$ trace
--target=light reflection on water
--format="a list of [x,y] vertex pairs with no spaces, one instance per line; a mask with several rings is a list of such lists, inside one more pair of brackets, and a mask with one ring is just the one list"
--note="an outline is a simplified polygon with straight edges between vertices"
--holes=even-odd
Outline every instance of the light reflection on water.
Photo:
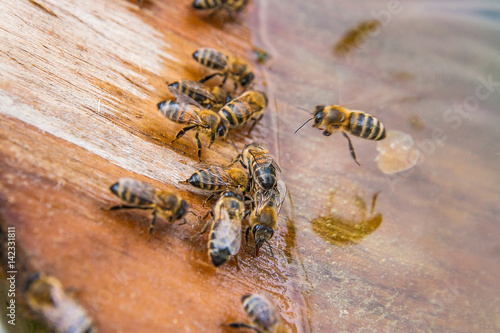
[[[381,1],[366,3],[317,1],[309,2],[294,0],[285,2],[265,1],[254,2],[256,17],[250,18],[254,44],[270,53],[271,59],[261,66],[271,100],[278,99],[279,116],[268,115],[269,131],[268,143],[278,157],[294,201],[293,217],[280,219],[281,237],[275,246],[284,250],[284,260],[278,259],[277,267],[284,272],[285,292],[277,302],[285,310],[284,318],[300,332],[363,331],[452,331],[499,330],[500,293],[497,282],[500,278],[497,246],[499,209],[498,199],[500,156],[498,152],[500,117],[496,109],[500,102],[499,85],[486,83],[500,81],[498,5],[488,2],[401,2],[401,11],[387,15],[389,2]],[[357,103],[356,108],[376,116],[389,128],[411,134],[422,157],[415,168],[396,175],[384,175],[378,170],[374,161],[376,154],[375,143],[360,139],[353,140],[362,167],[358,167],[352,162],[343,138],[337,135],[327,138],[315,129],[305,128],[295,136],[292,132],[308,117],[296,106],[312,110],[316,104]],[[345,32],[361,22],[375,18],[381,19],[381,30],[343,58],[334,54],[334,45]],[[379,192],[380,199],[373,214],[368,214],[366,207],[373,194]],[[353,210],[354,217],[349,219],[327,209]],[[352,246],[345,246],[333,233],[341,230]],[[487,97],[477,98],[477,90]],[[345,200],[334,200],[340,193]],[[478,274],[482,270],[490,279]]]

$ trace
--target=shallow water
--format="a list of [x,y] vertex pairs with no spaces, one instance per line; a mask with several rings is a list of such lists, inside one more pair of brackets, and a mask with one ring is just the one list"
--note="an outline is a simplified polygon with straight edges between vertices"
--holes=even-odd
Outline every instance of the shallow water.
[[[271,100],[277,99],[279,112],[269,115],[268,142],[278,156],[293,198],[294,208],[285,209],[281,223],[284,238],[277,237],[275,246],[284,250],[286,260],[277,255],[284,293],[275,292],[286,320],[300,332],[363,331],[495,331],[500,329],[500,268],[499,221],[500,118],[498,107],[500,100],[500,38],[499,5],[489,1],[471,3],[463,1],[418,2],[402,1],[395,7],[384,1],[367,2],[293,1],[260,1],[255,3],[257,16],[250,18],[254,44],[270,53],[271,58],[261,67]],[[415,167],[393,175],[385,175],[376,166],[376,143],[354,137],[353,143],[362,166],[357,168],[349,153],[346,140],[339,134],[326,137],[308,125],[296,134],[292,134],[309,116],[296,107],[312,110],[316,104],[347,104],[376,116],[387,128],[410,134],[421,157]],[[377,19],[382,26],[344,55],[335,52],[335,45],[346,32],[364,21]],[[342,243],[334,234],[340,230],[357,241]],[[372,216],[369,207],[376,192],[380,195]]]

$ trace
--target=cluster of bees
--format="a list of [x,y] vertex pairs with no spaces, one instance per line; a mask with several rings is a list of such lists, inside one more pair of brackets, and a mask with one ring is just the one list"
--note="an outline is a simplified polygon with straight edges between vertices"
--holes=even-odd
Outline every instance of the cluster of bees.
[[[208,211],[202,219],[210,218],[199,235],[210,229],[208,247],[209,259],[216,268],[238,254],[241,245],[242,223],[249,216],[245,234],[246,242],[251,231],[254,239],[256,257],[263,245],[267,243],[272,255],[272,248],[269,243],[277,227],[278,217],[288,191],[285,183],[277,178],[277,173],[281,171],[278,165],[260,143],[247,144],[228,166],[205,165],[182,183],[213,193],[202,204],[219,195],[213,209]],[[158,111],[169,120],[184,126],[175,136],[172,143],[179,139],[188,131],[195,130],[198,160],[201,161],[202,146],[199,134],[210,139],[209,149],[216,139],[224,140],[227,136],[236,148],[229,132],[252,121],[249,133],[263,116],[268,101],[265,93],[250,89],[255,77],[245,62],[236,57],[231,57],[212,48],[200,48],[193,53],[194,60],[215,72],[197,81],[183,79],[169,84],[169,90],[176,98],[157,103]],[[61,283],[54,277],[38,273],[30,278],[24,290],[29,307],[43,319],[56,332],[95,332],[91,321],[83,308],[63,290]],[[127,209],[152,210],[152,217],[148,231],[149,242],[158,216],[170,222],[183,219],[190,212],[187,202],[176,192],[159,189],[147,183],[132,178],[122,178],[110,187],[111,192],[126,204],[110,207],[110,210]],[[380,140],[386,137],[385,127],[377,118],[361,111],[350,110],[338,105],[317,105],[309,119],[298,128],[295,133],[312,120],[314,128],[322,130],[325,137],[339,131],[346,137],[352,158],[359,165],[355,151],[348,134],[370,140]],[[253,324],[231,323],[225,326],[236,328],[248,328],[260,332],[289,333],[277,308],[269,297],[256,294],[242,296],[242,306]],[[248,0],[194,0],[193,8],[199,10],[227,11],[231,14],[242,11]],[[223,78],[219,86],[210,86],[205,83],[217,76]],[[224,88],[228,80],[234,84],[231,92]],[[244,169],[233,167],[238,161]],[[243,91],[238,95],[239,87]]]

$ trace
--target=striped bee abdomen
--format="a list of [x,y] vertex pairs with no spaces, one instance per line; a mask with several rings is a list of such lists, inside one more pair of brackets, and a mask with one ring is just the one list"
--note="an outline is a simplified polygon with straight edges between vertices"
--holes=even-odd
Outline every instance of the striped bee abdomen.
[[193,3],[193,8],[198,9],[211,9],[216,8],[222,5],[222,0],[195,0]]
[[385,138],[386,134],[385,129],[382,123],[376,118],[368,114],[361,112],[357,111],[353,111],[350,115],[349,123],[348,128],[350,134],[366,139],[371,140],[380,140]]
[[167,100],[157,104],[159,112],[169,119],[175,122],[182,124],[190,124],[194,122],[198,119],[198,116],[194,110],[194,106],[186,103],[180,102],[181,103],[171,100]]
[[228,57],[224,54],[214,49],[208,48],[200,48],[193,53],[193,58],[198,62],[204,66],[213,69],[221,69],[219,70],[225,69],[228,63]]
[[111,192],[113,193],[122,200],[132,205],[137,206],[148,206],[152,204],[152,202],[138,196],[131,191],[133,184],[129,181],[121,181],[114,184],[110,187]]
[[244,103],[238,102],[230,102],[219,111],[219,115],[228,122],[231,128],[237,127],[244,124],[247,121],[250,114],[248,107]]
[[216,167],[212,169],[206,169],[195,172],[189,179],[188,181],[191,185],[204,190],[213,191],[217,191],[226,187],[225,185],[217,185],[221,184],[227,180],[225,175],[220,173]]

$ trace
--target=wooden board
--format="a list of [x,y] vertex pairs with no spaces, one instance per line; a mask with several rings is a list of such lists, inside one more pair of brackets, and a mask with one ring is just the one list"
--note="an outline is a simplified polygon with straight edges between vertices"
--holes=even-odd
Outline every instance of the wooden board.
[[[424,5],[408,6],[363,47],[344,60],[333,55],[335,41],[373,11],[387,10],[385,2],[374,2],[361,11],[350,2],[254,1],[235,21],[224,24],[193,12],[188,1],[146,1],[142,10],[132,1],[6,1],[0,14],[0,204],[3,225],[16,227],[20,283],[34,270],[47,272],[78,292],[76,296],[93,317],[100,332],[209,332],[230,331],[221,324],[248,320],[240,306],[240,296],[252,292],[267,292],[273,297],[292,332],[491,331],[500,330],[499,201],[498,114],[493,111],[500,98],[496,88],[456,130],[442,118],[448,108],[474,94],[478,75],[487,78],[489,66],[498,66],[498,60],[493,60],[495,37],[459,57],[446,49],[432,31],[453,32],[460,37],[450,48],[472,41],[469,29],[497,37],[498,28],[469,19],[462,28],[463,17],[446,17],[445,10],[423,21]],[[251,244],[242,247],[238,268],[233,261],[216,269],[207,259],[207,235],[191,238],[202,228],[192,217],[186,226],[159,221],[150,244],[145,240],[150,214],[138,211],[111,212],[104,209],[119,202],[108,189],[119,177],[133,177],[182,194],[198,216],[205,212],[201,205],[206,196],[179,183],[196,170],[196,146],[192,133],[173,144],[169,143],[181,127],[165,120],[157,111],[155,104],[169,96],[166,83],[182,78],[198,79],[209,73],[192,60],[191,53],[200,46],[215,47],[229,53],[233,50],[252,64],[257,77],[257,88],[266,90],[271,103],[264,118],[249,137],[245,128],[232,136],[240,148],[253,141],[264,142],[279,161],[293,198],[294,209],[287,203],[273,241],[274,258],[266,247],[256,259]],[[350,157],[345,139],[338,135],[327,138],[308,126],[296,134],[292,133],[309,116],[295,107],[313,108],[318,104],[339,102],[339,88],[342,102],[366,100],[360,108],[378,116],[388,128],[411,133],[423,155],[417,167],[391,177],[377,170],[375,143],[353,138],[362,167],[356,166]],[[227,164],[236,154],[229,142],[217,142],[202,153],[205,163]],[[270,51],[271,60],[262,66],[251,60],[253,44]],[[417,114],[424,128],[416,131],[410,121]],[[434,141],[435,128],[442,128],[447,138]],[[373,215],[370,211],[373,194],[380,193]],[[446,56],[454,57],[448,65],[441,65]],[[455,69],[469,67],[470,72]]]

